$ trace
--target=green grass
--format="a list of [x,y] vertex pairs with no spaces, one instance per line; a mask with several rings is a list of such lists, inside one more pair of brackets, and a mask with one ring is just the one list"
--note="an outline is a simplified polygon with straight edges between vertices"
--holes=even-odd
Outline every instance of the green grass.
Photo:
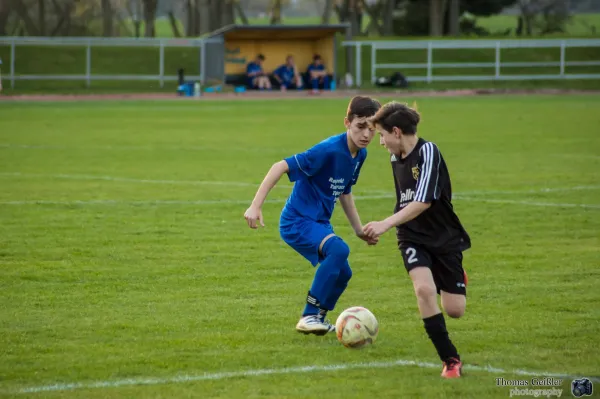
[[[461,381],[441,381],[438,370],[406,366],[238,377],[202,381],[15,394],[19,389],[44,385],[150,377],[155,378],[316,365],[347,365],[403,359],[437,363],[435,353],[424,332],[411,287],[391,232],[375,247],[367,247],[354,237],[339,208],[332,221],[337,233],[349,243],[354,277],[331,317],[353,304],[369,307],[382,325],[376,345],[364,350],[346,350],[332,337],[304,337],[294,331],[314,269],[280,240],[277,227],[282,203],[269,203],[264,206],[265,229],[248,230],[242,215],[271,164],[343,129],[344,100],[321,101],[96,103],[31,104],[3,103],[0,112],[0,396],[23,398],[157,398],[190,397],[233,398],[306,398],[320,391],[333,398],[352,397],[508,397],[510,388],[495,386],[495,377],[516,378],[520,376],[470,370]],[[599,97],[592,96],[518,96],[508,97],[416,99],[423,118],[420,133],[440,146],[452,174],[456,210],[472,238],[474,247],[464,255],[470,279],[467,313],[463,319],[446,321],[466,364],[597,377],[600,366],[597,338],[600,333],[599,291],[600,183]],[[374,142],[354,194],[394,193],[386,152]],[[394,202],[393,198],[356,200],[363,222],[388,217]],[[283,201],[291,190],[284,181],[269,197]],[[563,381],[564,396],[569,396],[570,380]]]

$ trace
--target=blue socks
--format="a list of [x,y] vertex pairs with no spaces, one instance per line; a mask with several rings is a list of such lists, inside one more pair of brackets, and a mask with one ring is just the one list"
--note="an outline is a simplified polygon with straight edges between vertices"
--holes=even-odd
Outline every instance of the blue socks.
[[319,314],[321,309],[332,310],[347,286],[352,274],[348,261],[350,251],[348,245],[340,238],[336,236],[327,240],[322,249],[322,252],[325,258],[317,269],[311,288],[309,292],[303,316]]

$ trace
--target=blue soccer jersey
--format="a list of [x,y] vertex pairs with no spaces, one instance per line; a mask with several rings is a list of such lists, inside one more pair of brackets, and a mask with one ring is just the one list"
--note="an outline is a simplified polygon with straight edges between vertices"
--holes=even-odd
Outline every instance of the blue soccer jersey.
[[320,223],[328,224],[333,212],[336,201],[341,194],[350,194],[352,185],[356,184],[362,166],[367,156],[367,149],[360,149],[357,155],[353,158],[348,147],[347,133],[343,133],[324,140],[306,151],[287,158],[285,160],[289,168],[288,176],[290,181],[295,183],[293,190],[285,205],[282,214],[288,217],[296,217],[305,218]]
[[274,72],[274,74],[280,78],[283,82],[287,83],[291,82],[294,77],[294,68],[290,66],[284,64],[277,68]]

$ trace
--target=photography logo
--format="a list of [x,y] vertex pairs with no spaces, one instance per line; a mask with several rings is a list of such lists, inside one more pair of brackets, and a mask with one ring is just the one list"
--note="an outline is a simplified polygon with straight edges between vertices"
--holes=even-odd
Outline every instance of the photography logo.
[[574,397],[591,396],[593,392],[593,384],[589,379],[585,378],[579,378],[581,379],[576,379],[572,381],[571,386],[571,391]]

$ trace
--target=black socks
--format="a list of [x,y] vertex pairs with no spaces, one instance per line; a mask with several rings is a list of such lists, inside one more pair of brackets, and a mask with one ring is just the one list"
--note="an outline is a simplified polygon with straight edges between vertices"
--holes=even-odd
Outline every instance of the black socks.
[[446,361],[451,358],[455,358],[460,360],[457,350],[450,340],[446,329],[445,320],[443,314],[440,313],[433,316],[423,319],[425,329],[428,335],[435,347],[441,360]]

